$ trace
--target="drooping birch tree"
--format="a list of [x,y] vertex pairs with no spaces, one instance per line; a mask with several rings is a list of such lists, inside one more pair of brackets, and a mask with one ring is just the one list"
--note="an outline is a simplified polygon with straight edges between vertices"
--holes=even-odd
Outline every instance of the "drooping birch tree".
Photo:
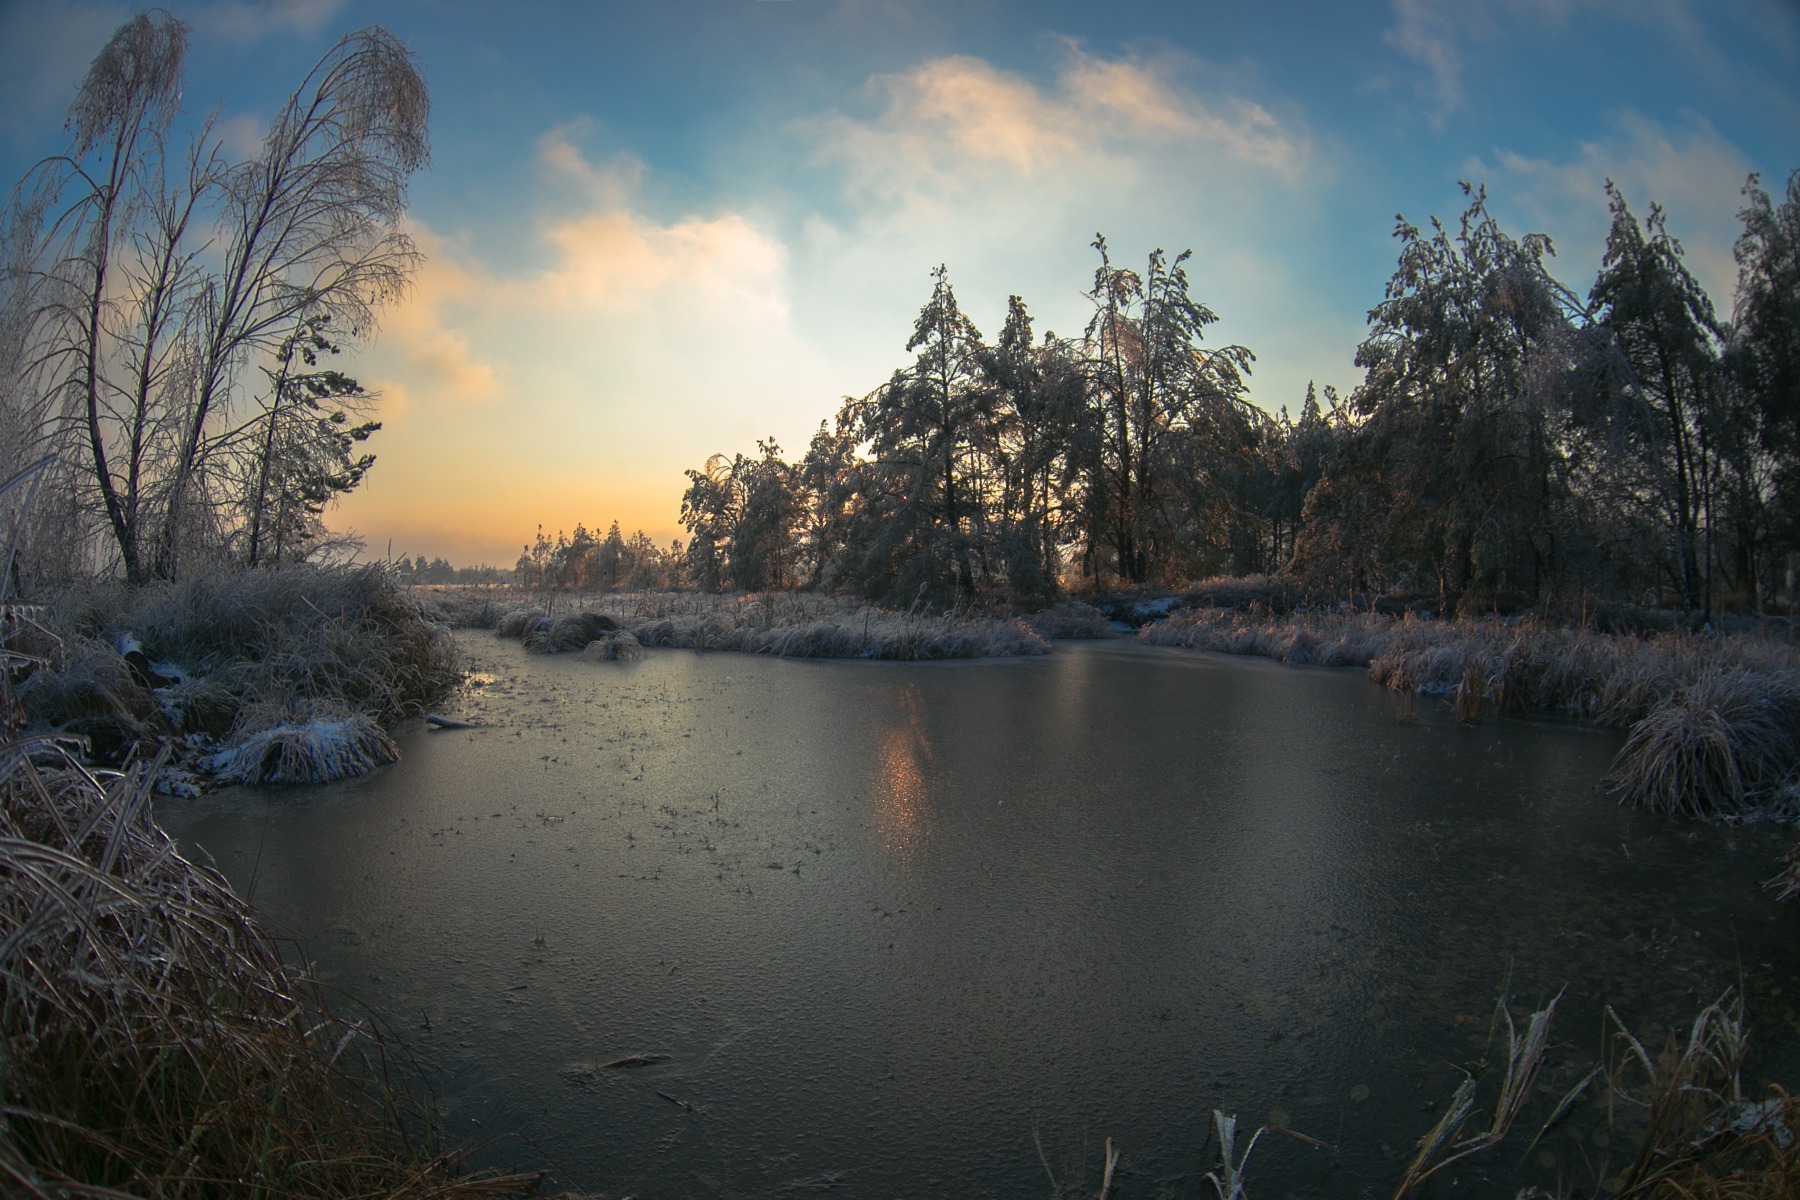
[[[374,428],[322,410],[309,422],[284,419],[320,406],[319,373],[254,397],[257,380],[283,375],[299,329],[329,327],[334,343],[352,345],[371,335],[379,307],[401,295],[419,256],[402,226],[407,178],[427,160],[428,91],[413,55],[379,27],[348,35],[329,50],[277,113],[258,152],[241,162],[227,162],[209,120],[181,146],[175,139],[187,26],[157,9],[124,23],[95,58],[71,106],[69,150],[38,165],[14,193],[4,213],[11,373],[35,396],[8,401],[8,413],[37,412],[36,431],[59,452],[77,509],[90,513],[127,580],[173,577],[199,552],[263,560],[269,512],[303,513],[359,480],[367,463],[348,449]],[[303,458],[330,471],[291,469]]]

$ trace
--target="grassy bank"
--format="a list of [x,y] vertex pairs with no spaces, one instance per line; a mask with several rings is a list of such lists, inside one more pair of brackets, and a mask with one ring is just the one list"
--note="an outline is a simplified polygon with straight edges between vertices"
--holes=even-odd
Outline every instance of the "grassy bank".
[[510,590],[442,589],[425,594],[425,600],[448,624],[490,629],[540,652],[581,652],[596,641],[603,644],[594,656],[630,657],[629,645],[623,654],[609,654],[604,647],[626,635],[641,647],[725,651],[790,657],[924,660],[1048,654],[1048,636],[1098,635],[1107,625],[1098,613],[1084,614],[1072,608],[1042,614],[1050,633],[1041,632],[1026,619],[962,612],[935,613],[899,612],[811,593],[720,594],[698,593],[603,593],[547,598]]
[[142,763],[123,773],[96,773],[51,739],[15,738],[0,746],[0,1059],[0,1193],[46,1199],[134,1196],[177,1198],[385,1197],[424,1200],[527,1195],[531,1178],[466,1175],[433,1143],[429,1109],[406,1084],[405,1071],[370,1019],[350,1020],[333,1012],[320,988],[285,965],[277,948],[219,874],[184,860],[149,817],[152,771]]
[[284,963],[278,948],[218,873],[184,860],[150,817],[152,788],[191,788],[198,775],[253,782],[321,779],[356,773],[394,755],[383,725],[420,711],[456,682],[453,641],[380,571],[289,568],[198,577],[180,586],[132,590],[97,584],[29,606],[8,605],[0,632],[0,981],[0,1194],[36,1197],[405,1197],[409,1199],[529,1195],[531,1178],[466,1175],[434,1145],[429,1108],[373,1020],[335,1014],[322,989]]
[[1619,796],[1657,810],[1695,815],[1740,815],[1793,805],[1793,780],[1800,767],[1800,651],[1783,643],[1742,635],[1661,634],[1643,639],[1495,619],[1446,621],[1365,614],[1298,614],[1270,618],[1222,610],[1180,611],[1139,630],[1146,643],[1274,658],[1288,663],[1367,667],[1372,679],[1402,694],[1444,697],[1462,719],[1500,712],[1549,711],[1632,731],[1610,779]]
[[315,782],[359,773],[396,756],[384,726],[422,712],[457,682],[454,644],[444,629],[378,567],[337,570],[297,566],[199,576],[181,585],[134,589],[97,583],[20,612],[6,631],[5,646],[17,658],[15,698],[26,728],[83,737],[94,761],[116,763],[166,744],[176,751],[160,782],[169,787],[192,786],[194,776],[237,782]]
[[[1659,634],[1646,638],[1547,627],[1530,622],[1494,619],[1445,621],[1371,614],[1294,614],[1276,616],[1214,609],[1179,611],[1140,629],[1139,638],[1152,644],[1273,658],[1286,663],[1365,667],[1375,681],[1405,696],[1443,696],[1462,720],[1500,712],[1550,711],[1629,731],[1605,784],[1618,799],[1656,811],[1690,816],[1800,820],[1800,650],[1783,642],[1743,635]],[[1795,846],[1769,884],[1784,900],[1800,897],[1800,845]]]

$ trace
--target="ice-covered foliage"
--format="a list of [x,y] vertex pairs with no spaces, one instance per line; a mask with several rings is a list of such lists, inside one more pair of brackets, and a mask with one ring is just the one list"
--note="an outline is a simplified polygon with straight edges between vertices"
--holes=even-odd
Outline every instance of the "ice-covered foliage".
[[205,760],[205,768],[219,780],[237,783],[321,783],[365,774],[377,766],[398,760],[399,750],[383,729],[366,714],[342,712],[337,714],[301,713],[232,736],[225,747]]

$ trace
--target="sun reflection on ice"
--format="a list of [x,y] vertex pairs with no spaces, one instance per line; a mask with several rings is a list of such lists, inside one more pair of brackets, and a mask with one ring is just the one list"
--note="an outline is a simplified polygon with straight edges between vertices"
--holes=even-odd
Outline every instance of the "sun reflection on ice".
[[909,869],[920,854],[930,833],[931,806],[921,764],[931,761],[931,747],[922,723],[922,698],[917,686],[908,685],[900,694],[898,719],[880,730],[872,800],[876,828],[884,852],[904,870]]

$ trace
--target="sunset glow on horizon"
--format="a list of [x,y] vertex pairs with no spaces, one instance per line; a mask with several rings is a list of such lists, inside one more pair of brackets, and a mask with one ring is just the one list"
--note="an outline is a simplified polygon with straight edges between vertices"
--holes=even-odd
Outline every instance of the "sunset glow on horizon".
[[[1557,0],[1469,5],[1400,0],[1381,7],[1302,3],[1244,13],[1184,4],[762,2],[491,6],[462,3],[219,0],[168,7],[192,27],[185,107],[196,118],[219,106],[217,130],[230,146],[250,145],[288,90],[343,32],[380,23],[412,47],[432,90],[432,164],[412,180],[408,223],[426,257],[407,299],[384,312],[378,338],[346,354],[341,368],[380,393],[377,467],[327,520],[366,539],[366,556],[417,555],[509,567],[537,531],[642,529],[663,545],[678,537],[683,471],[771,436],[793,457],[846,395],[868,393],[909,359],[904,346],[940,262],[982,334],[997,334],[1010,293],[1029,304],[1038,332],[1081,333],[1099,231],[1123,264],[1191,248],[1194,293],[1221,317],[1206,338],[1255,352],[1250,396],[1268,411],[1297,410],[1310,380],[1348,395],[1361,378],[1351,359],[1394,266],[1393,220],[1456,219],[1462,179],[1487,186],[1493,212],[1511,234],[1551,234],[1556,276],[1582,296],[1595,279],[1608,222],[1604,181],[1614,179],[1640,214],[1658,202],[1720,313],[1731,312],[1740,190],[1752,171],[1778,189],[1800,158],[1800,15],[1779,0],[1722,4]],[[64,144],[63,115],[90,60],[134,6],[108,3],[0,6],[0,160],[11,180]]]

